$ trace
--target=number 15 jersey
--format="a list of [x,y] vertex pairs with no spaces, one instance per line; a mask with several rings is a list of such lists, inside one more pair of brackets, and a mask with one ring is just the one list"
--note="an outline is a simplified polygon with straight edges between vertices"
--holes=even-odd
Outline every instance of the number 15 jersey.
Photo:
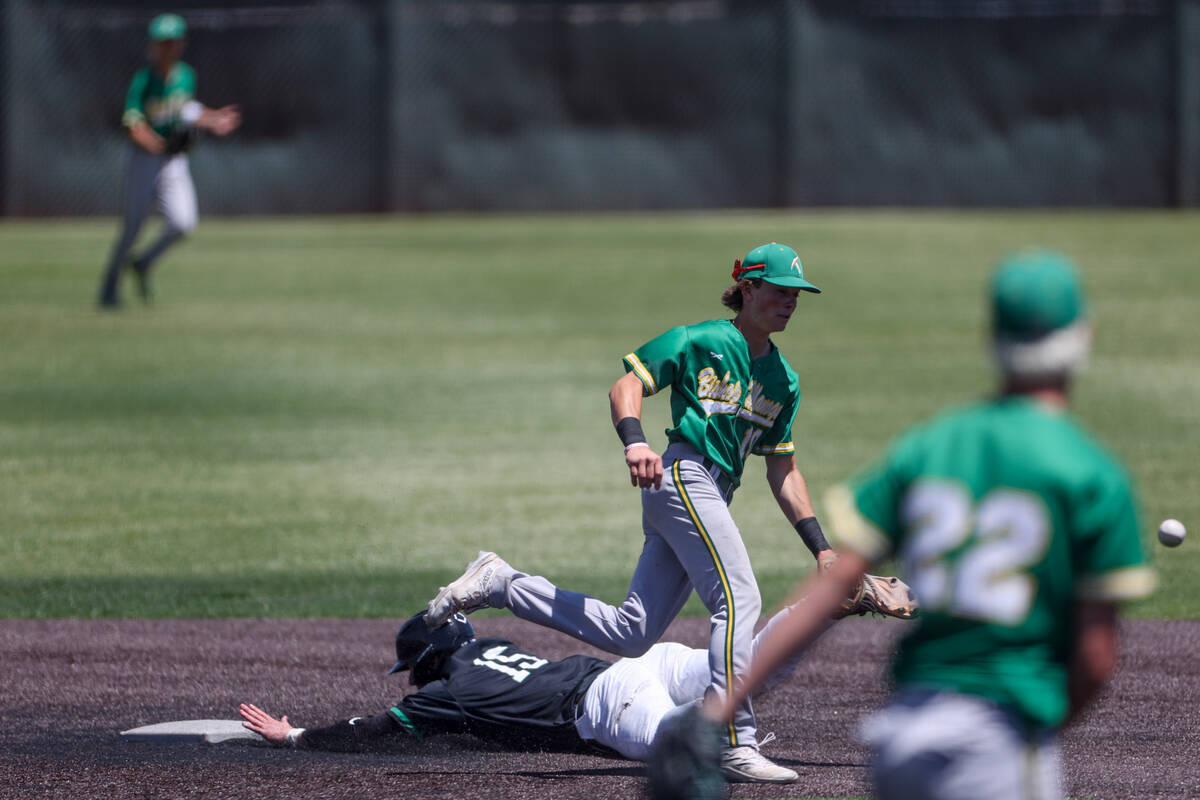
[[1136,504],[1130,482],[1120,464],[1063,412],[1026,397],[1007,397],[950,412],[901,436],[876,464],[830,492],[827,505],[840,543],[875,561],[893,553],[922,606],[919,623],[902,642],[893,670],[898,686],[942,689],[981,696],[1019,713],[1034,728],[1055,727],[1064,720],[1068,707],[1067,672],[1075,603],[1079,600],[1117,601],[1147,596],[1154,588],[1154,574],[1145,563]]
[[467,643],[454,652],[443,679],[429,683],[389,710],[400,727],[418,738],[428,734],[465,733],[510,746],[558,751],[589,750],[574,727],[581,700],[596,677],[610,666],[611,662],[577,654],[555,662],[529,653],[508,640],[484,637]]

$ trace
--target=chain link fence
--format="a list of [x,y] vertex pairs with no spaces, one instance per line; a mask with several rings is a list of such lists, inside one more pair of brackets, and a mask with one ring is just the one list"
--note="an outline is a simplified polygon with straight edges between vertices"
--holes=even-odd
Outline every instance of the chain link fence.
[[[664,0],[660,2],[437,2],[433,0],[360,0],[356,2],[179,3],[174,7],[190,24],[186,59],[198,72],[198,97],[209,105],[242,104],[244,127],[229,139],[202,141],[192,153],[193,169],[204,213],[312,213],[378,211],[769,207],[799,205],[1187,205],[1200,197],[1200,0]],[[117,5],[49,0],[0,0],[0,213],[15,215],[113,214],[119,204],[126,139],[119,124],[125,89],[146,55],[146,24],[163,8],[134,0]]]

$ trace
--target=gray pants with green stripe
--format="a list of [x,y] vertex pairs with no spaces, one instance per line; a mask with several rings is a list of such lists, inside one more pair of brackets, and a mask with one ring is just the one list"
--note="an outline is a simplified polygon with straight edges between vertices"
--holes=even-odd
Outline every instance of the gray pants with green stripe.
[[1061,797],[1061,772],[1059,751],[1054,736],[1048,732],[1030,738],[1021,720],[1015,714],[978,697],[955,693],[903,688],[893,696],[888,706],[861,722],[862,739],[871,749],[871,768],[876,797],[882,800],[1055,800]]
[[[558,630],[611,653],[627,657],[640,656],[659,640],[694,588],[711,614],[709,657],[713,689],[724,694],[732,676],[746,674],[750,665],[754,628],[760,612],[761,599],[745,546],[714,477],[703,467],[701,455],[686,445],[672,444],[664,454],[664,476],[661,489],[642,491],[645,542],[624,603],[615,607],[586,595],[560,589],[544,578],[518,572],[509,583],[504,605],[519,617]],[[756,745],[754,715],[749,701],[739,709],[727,733],[731,746]]]

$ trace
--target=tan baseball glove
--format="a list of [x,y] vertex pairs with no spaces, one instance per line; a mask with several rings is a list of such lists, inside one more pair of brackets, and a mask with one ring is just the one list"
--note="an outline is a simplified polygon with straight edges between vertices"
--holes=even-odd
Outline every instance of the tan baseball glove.
[[833,614],[833,619],[840,619],[851,614],[864,615],[868,613],[908,620],[918,616],[919,606],[915,596],[908,585],[896,577],[884,577],[865,574],[855,591],[843,601],[841,608]]

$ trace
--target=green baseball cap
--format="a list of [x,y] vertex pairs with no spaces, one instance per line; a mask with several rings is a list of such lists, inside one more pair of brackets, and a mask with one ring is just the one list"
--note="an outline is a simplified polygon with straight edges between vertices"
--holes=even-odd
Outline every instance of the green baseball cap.
[[1027,377],[1046,376],[1074,372],[1086,361],[1091,342],[1091,326],[1087,316],[1087,306],[1080,277],[1074,263],[1063,254],[1049,250],[1031,249],[1014,253],[1001,261],[993,273],[990,290],[992,318],[992,348],[995,357],[1006,372]]
[[747,254],[745,258],[735,261],[732,277],[735,281],[743,279],[760,279],[779,286],[796,287],[814,293],[821,293],[820,289],[804,279],[802,265],[797,254],[792,248],[776,243],[771,243],[757,246]]
[[149,38],[153,41],[161,41],[181,39],[185,37],[187,28],[186,23],[182,17],[173,13],[163,13],[151,20],[148,30]]
[[1086,303],[1077,269],[1070,259],[1060,253],[1048,250],[1027,250],[1012,254],[999,263],[994,273],[991,286],[992,322],[994,335],[1021,341],[1037,340],[1079,321],[1086,314]]

